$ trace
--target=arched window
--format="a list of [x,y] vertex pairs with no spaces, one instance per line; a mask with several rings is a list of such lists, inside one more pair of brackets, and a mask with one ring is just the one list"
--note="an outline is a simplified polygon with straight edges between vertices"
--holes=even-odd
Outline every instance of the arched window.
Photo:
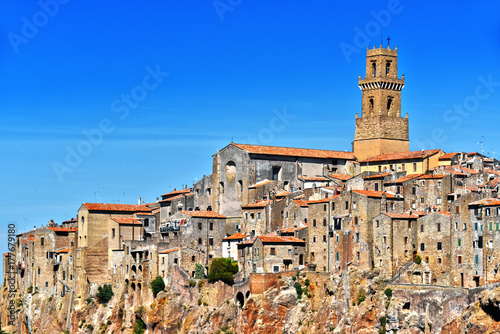
[[392,97],[388,97],[387,104],[387,112],[389,113],[390,111],[393,99]]
[[376,69],[377,67],[376,62],[372,62],[373,77],[376,77],[377,75],[377,69]]
[[386,76],[389,76],[390,70],[390,68],[391,62],[387,62],[386,65]]
[[230,161],[226,163],[225,169],[226,177],[229,179],[234,178],[234,177],[236,174],[236,164],[232,161]]

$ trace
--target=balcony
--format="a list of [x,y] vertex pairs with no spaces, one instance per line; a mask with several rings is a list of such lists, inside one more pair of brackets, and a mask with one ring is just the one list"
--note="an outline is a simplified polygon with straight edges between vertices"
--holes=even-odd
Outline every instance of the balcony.
[[61,260],[54,258],[52,261],[52,265],[55,266],[59,266],[61,264]]
[[173,231],[175,232],[180,231],[180,226],[164,226],[160,227],[160,233],[164,233],[168,232]]

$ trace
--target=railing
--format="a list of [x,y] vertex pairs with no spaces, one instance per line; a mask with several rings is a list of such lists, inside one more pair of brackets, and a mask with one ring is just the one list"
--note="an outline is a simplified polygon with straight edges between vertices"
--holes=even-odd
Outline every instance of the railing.
[[165,227],[160,227],[160,232],[165,233],[163,232],[176,231],[180,231],[180,226],[163,226]]
[[393,276],[390,282],[392,283],[396,281],[396,280],[400,278],[401,274],[409,268],[414,262],[412,259],[410,262],[405,265],[394,275]]

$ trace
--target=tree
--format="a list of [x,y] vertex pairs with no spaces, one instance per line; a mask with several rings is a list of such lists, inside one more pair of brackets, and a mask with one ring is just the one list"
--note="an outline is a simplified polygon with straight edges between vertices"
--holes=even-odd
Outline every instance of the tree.
[[227,284],[232,285],[234,282],[234,274],[238,272],[239,268],[238,267],[237,261],[233,261],[229,258],[216,258],[211,261],[209,268],[209,273],[208,278],[210,283],[220,280]]
[[110,284],[106,284],[98,287],[98,292],[96,295],[99,301],[99,303],[104,304],[110,301],[114,294],[112,290],[112,288]]
[[162,277],[161,276],[157,276],[151,281],[150,286],[151,288],[154,296],[156,299],[157,294],[165,289],[165,284]]
[[205,268],[200,263],[196,263],[195,270],[194,278],[197,279],[202,279],[206,278],[205,272]]

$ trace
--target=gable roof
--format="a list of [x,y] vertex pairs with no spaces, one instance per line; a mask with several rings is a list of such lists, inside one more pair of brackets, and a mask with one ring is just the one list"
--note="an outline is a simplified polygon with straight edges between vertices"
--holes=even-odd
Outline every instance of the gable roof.
[[397,219],[418,219],[420,216],[416,214],[402,213],[395,213],[383,212],[381,213],[390,217],[390,218]]
[[178,211],[184,214],[188,215],[192,217],[199,218],[226,218],[226,217],[214,211]]
[[386,176],[388,176],[392,174],[391,172],[385,172],[387,173],[373,174],[375,175],[364,176],[363,179],[371,179],[382,178]]
[[393,194],[381,191],[363,190],[352,190],[352,191],[360,194],[369,197],[381,198],[384,193],[386,196],[386,198],[397,198],[397,196]]
[[77,232],[78,230],[78,228],[59,227],[47,227],[50,229],[56,232]]
[[323,203],[327,203],[331,200],[341,195],[336,195],[334,196],[333,196],[316,200],[309,200],[308,203],[309,204]]
[[344,174],[336,173],[332,173],[328,175],[328,177],[337,179],[345,181],[351,179],[352,177],[348,175]]
[[367,158],[367,159],[360,161],[361,163],[368,162],[373,162],[394,161],[403,160],[418,159],[422,159],[427,158],[440,152],[443,152],[439,149],[432,150],[415,151],[407,152],[401,152],[397,153],[383,154]]
[[431,175],[433,174],[426,174],[428,175],[423,175],[418,178],[419,180],[432,179],[441,179],[447,176],[446,174],[437,174]]
[[[187,193],[191,192],[191,189],[188,188],[186,189],[175,190],[165,194],[161,195],[163,197],[169,196],[168,197],[181,194]],[[154,204],[153,202],[152,204]]]
[[143,205],[123,204],[116,204],[96,203],[83,203],[83,207],[84,206],[90,211],[111,211],[134,212],[149,212],[152,210],[151,209]]
[[500,205],[500,199],[496,198],[486,198],[473,202],[469,203],[469,206],[475,205],[484,206],[495,206]]
[[249,236],[250,235],[244,235],[243,233],[239,232],[237,233],[222,239],[223,240],[241,240]]
[[266,207],[271,201],[269,200],[262,200],[242,206],[242,209],[261,208]]
[[455,153],[447,153],[441,156],[438,160],[442,161],[446,160],[450,160],[454,157],[460,153],[457,152],[453,152]]
[[389,181],[384,184],[394,184],[403,183],[408,181],[419,177],[425,174],[407,174],[406,176],[398,178],[399,179]]
[[300,157],[321,158],[342,159],[349,160],[353,160],[356,158],[352,152],[347,152],[315,149],[295,148],[286,147],[268,146],[241,144],[232,143],[229,145],[232,145],[250,153],[259,154]]
[[110,219],[121,225],[138,225],[142,226],[142,223],[137,220],[136,218],[132,217],[112,217]]
[[309,202],[308,200],[300,200],[300,199],[298,200],[294,199],[293,202],[294,202],[300,206],[301,207],[307,207]]
[[163,251],[159,252],[159,254],[166,254],[176,251],[180,250],[180,248],[178,247],[170,249]]
[[303,176],[299,176],[298,178],[299,180],[308,181],[329,181],[331,180],[325,177],[315,177]]
[[293,237],[288,236],[268,235],[257,236],[263,243],[305,243],[305,241],[304,240]]

